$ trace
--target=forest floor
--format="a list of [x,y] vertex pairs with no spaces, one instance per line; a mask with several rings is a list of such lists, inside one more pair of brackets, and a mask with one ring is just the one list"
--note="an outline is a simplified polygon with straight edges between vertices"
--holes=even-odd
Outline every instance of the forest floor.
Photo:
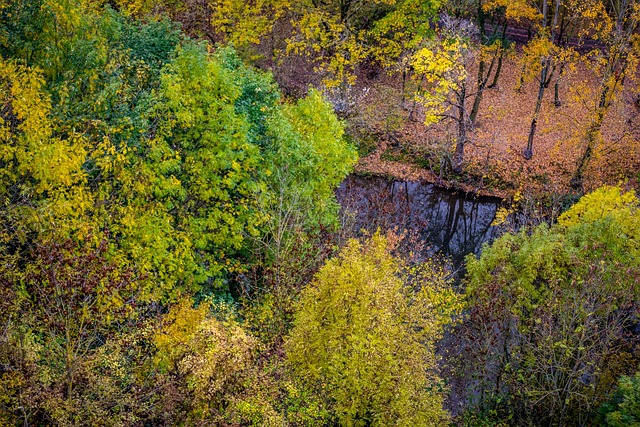
[[[401,76],[387,73],[374,64],[362,66],[348,97],[350,105],[346,115],[347,133],[360,150],[361,159],[356,167],[355,173],[385,176],[397,180],[428,181],[441,187],[476,194],[509,199],[518,194],[530,199],[554,203],[580,195],[569,186],[578,161],[584,150],[584,137],[597,103],[599,82],[586,60],[567,67],[559,80],[560,107],[554,106],[554,92],[557,74],[546,89],[533,146],[533,158],[527,161],[523,156],[533,115],[538,88],[538,80],[526,81],[518,91],[522,73],[522,47],[520,42],[505,58],[500,77],[495,87],[485,90],[476,125],[469,133],[465,151],[464,171],[457,176],[444,167],[450,162],[456,137],[455,124],[451,121],[429,126],[424,125],[424,114],[411,97],[410,83],[403,103]],[[602,131],[602,139],[584,176],[583,189],[588,192],[604,184],[640,188],[640,94],[639,89],[640,73],[636,73],[607,112]],[[308,59],[289,55],[275,70],[263,45],[260,68],[270,69],[286,95],[295,98],[304,96],[310,84],[321,88],[320,77],[313,72],[314,66]],[[472,106],[477,71],[470,66],[467,83],[470,94],[467,103]]]
[[[430,181],[446,188],[454,188],[471,193],[508,198],[518,193],[540,198],[560,198],[572,193],[569,183],[584,148],[583,137],[596,102],[597,79],[584,64],[573,67],[561,78],[559,86],[561,106],[554,106],[554,81],[546,91],[534,143],[534,157],[526,161],[522,154],[526,144],[537,93],[537,81],[526,82],[519,91],[515,88],[520,79],[521,67],[516,53],[505,59],[500,79],[496,87],[485,91],[476,126],[470,133],[465,150],[465,166],[463,174],[458,176],[441,172],[455,142],[455,124],[445,122],[426,127],[419,106],[410,101],[401,106],[401,79],[378,72],[363,72],[355,89],[356,109],[348,120],[350,132],[360,147],[365,146],[362,157],[356,168],[356,173],[381,175],[400,180]],[[640,110],[636,104],[637,94],[629,81],[627,87],[608,112],[602,131],[603,141],[599,146],[585,176],[584,190],[588,191],[604,184],[625,184],[637,188],[640,169]],[[475,75],[471,69],[468,85],[473,88]],[[370,132],[369,141],[363,128]],[[473,104],[472,96],[467,103]]]

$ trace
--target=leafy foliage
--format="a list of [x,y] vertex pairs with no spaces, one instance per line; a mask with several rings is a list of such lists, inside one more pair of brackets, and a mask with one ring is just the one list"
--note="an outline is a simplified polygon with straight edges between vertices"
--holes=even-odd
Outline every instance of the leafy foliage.
[[[85,417],[95,422],[101,415],[109,417],[115,425],[127,418],[116,406],[110,410],[105,408],[131,399],[113,383],[121,373],[117,372],[107,375],[97,384],[91,383],[101,364],[110,362],[99,359],[102,343],[118,334],[118,329],[125,327],[131,318],[137,278],[131,271],[121,270],[106,258],[107,244],[103,240],[97,248],[92,248],[90,240],[81,246],[68,239],[65,243],[38,243],[23,260],[11,255],[3,257],[0,285],[4,295],[8,297],[8,310],[2,320],[5,331],[0,340],[0,355],[4,367],[1,378],[6,393],[2,405],[2,413],[15,422],[23,418],[28,420],[38,413],[46,413],[55,424],[70,425],[79,417]],[[100,387],[112,387],[113,396],[101,393]],[[18,263],[27,264],[21,269]],[[117,363],[115,354],[112,362]]]
[[[443,267],[434,261],[414,266],[391,255],[394,244],[379,235],[339,247],[351,230],[338,231],[342,219],[333,193],[358,158],[332,108],[377,144],[380,134],[409,154],[433,160],[434,149],[409,148],[399,133],[406,132],[436,148],[438,172],[447,169],[451,141],[455,139],[454,171],[464,179],[463,166],[488,182],[514,189],[512,208],[536,212],[540,206],[529,200],[531,181],[556,189],[616,181],[636,170],[637,108],[638,6],[636,1],[423,0],[327,1],[233,0],[0,0],[0,425],[245,425],[249,426],[438,425],[449,421],[435,347],[449,355],[452,340],[460,345],[459,376],[467,376],[469,404],[461,421],[470,425],[548,424],[586,425],[594,420],[595,408],[605,402],[608,425],[635,424],[635,371],[638,365],[636,327],[640,270],[638,202],[634,192],[608,186],[586,196],[553,224],[502,237],[478,259],[468,258],[467,309],[460,317],[461,298],[452,291]],[[523,164],[516,152],[518,130],[530,83],[535,80],[539,90],[531,128],[555,155]],[[520,69],[519,85],[496,86],[504,58],[507,73]],[[555,82],[555,117],[546,110],[545,90]],[[307,94],[296,99],[283,97],[277,82],[297,81],[285,93]],[[442,329],[454,315],[463,319],[444,341]],[[241,57],[273,69],[275,77],[246,65]],[[240,49],[189,39],[185,33],[231,44]],[[575,196],[553,193],[554,209]],[[361,117],[353,102],[370,104]],[[509,51],[510,36],[525,47]],[[482,96],[491,107],[478,114]],[[566,105],[559,101],[560,89],[567,91]],[[407,101],[409,90],[416,95],[412,108]],[[440,118],[453,118],[454,131]]]
[[458,102],[456,93],[461,91],[467,77],[464,55],[468,45],[462,40],[446,40],[421,49],[414,55],[413,62],[416,78],[422,78],[426,81],[427,89],[416,96],[425,107],[425,123],[430,124],[438,122],[447,113],[452,102]]
[[565,425],[585,425],[594,414],[594,410],[607,396],[613,385],[610,380],[624,370],[628,360],[633,360],[631,349],[625,342],[626,331],[635,320],[638,295],[637,283],[640,270],[636,241],[640,230],[637,213],[638,201],[633,193],[622,193],[619,188],[604,187],[585,197],[561,217],[558,224],[552,227],[541,225],[530,233],[507,234],[485,249],[480,259],[468,258],[467,294],[470,302],[468,332],[472,351],[481,356],[474,375],[486,382],[485,389],[493,399],[507,394],[516,416],[526,420],[530,416]]
[[457,307],[457,298],[447,287],[442,274],[426,265],[412,271],[405,270],[401,263],[389,254],[387,240],[378,234],[363,244],[353,240],[345,247],[338,257],[328,261],[318,273],[314,283],[303,291],[299,310],[296,314],[295,324],[287,343],[287,360],[296,375],[325,398],[337,423],[346,426],[375,425],[439,425],[447,418],[442,408],[441,381],[435,373],[436,361],[433,347],[450,315]]
[[[620,427],[624,426],[635,427],[640,425],[640,407],[638,406],[640,385],[640,374],[637,373],[633,376],[622,376],[618,382],[620,401],[615,403],[615,405],[609,405],[605,406],[606,415],[604,425],[611,427]],[[606,411],[608,409],[612,410]]]
[[[212,317],[207,303],[192,309],[192,300],[226,299],[237,283],[244,284],[248,267],[263,273],[276,263],[269,247],[255,244],[284,236],[291,242],[336,226],[337,208],[333,191],[356,160],[353,149],[343,141],[343,127],[317,91],[293,105],[283,101],[270,76],[246,67],[230,48],[211,54],[208,46],[186,39],[173,23],[165,19],[142,22],[94,2],[53,0],[33,3],[16,1],[2,3],[1,43],[0,52],[0,167],[2,286],[3,290],[0,381],[7,394],[0,399],[2,421],[64,425],[198,422],[208,419],[282,425],[281,413],[303,420],[323,419],[323,413],[310,394],[292,381],[275,385],[275,373],[257,368],[258,341],[236,321],[225,323]],[[147,6],[132,4],[129,12],[135,15]],[[154,323],[165,325],[162,333],[154,333]],[[218,376],[220,366],[230,375]],[[186,325],[175,314],[193,322]]]

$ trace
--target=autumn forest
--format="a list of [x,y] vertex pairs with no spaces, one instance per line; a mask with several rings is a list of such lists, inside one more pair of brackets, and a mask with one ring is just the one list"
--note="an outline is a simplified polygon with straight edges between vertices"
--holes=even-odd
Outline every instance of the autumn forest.
[[0,426],[421,427],[640,426],[640,198],[640,1],[629,0],[0,0]]

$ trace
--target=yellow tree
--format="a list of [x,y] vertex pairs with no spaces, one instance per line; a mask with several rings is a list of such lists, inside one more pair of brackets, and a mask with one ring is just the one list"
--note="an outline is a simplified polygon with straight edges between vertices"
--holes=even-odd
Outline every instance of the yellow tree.
[[323,82],[328,89],[336,90],[344,97],[350,86],[355,83],[357,69],[366,58],[376,58],[385,66],[401,63],[399,69],[403,70],[408,65],[407,52],[412,53],[425,38],[430,38],[432,34],[430,23],[442,4],[442,0],[375,0],[371,1],[359,0],[339,0],[313,1],[305,0],[292,6],[297,21],[294,22],[295,32],[288,42],[288,51],[307,54],[318,61],[317,71],[323,75]]
[[198,425],[208,420],[218,425],[223,423],[226,409],[233,397],[241,391],[249,378],[258,343],[235,322],[229,319],[223,322],[211,316],[211,305],[203,302],[197,309],[192,307],[193,303],[190,298],[184,298],[171,306],[154,338],[157,351],[154,359],[161,381],[165,375],[171,375],[184,395],[178,397],[186,410],[186,421],[188,425]]
[[[400,65],[399,69],[406,71],[409,53],[414,51],[424,39],[432,36],[431,22],[444,0],[333,0],[292,2],[288,0],[256,0],[248,2],[236,0],[211,0],[208,4],[211,26],[223,39],[241,49],[260,44],[270,45],[276,75],[280,61],[281,48],[285,49],[287,55],[301,55],[315,63],[315,69],[327,91],[338,96],[336,104],[344,102],[351,86],[355,83],[358,68],[367,58],[376,58],[383,66]],[[334,105],[338,109],[347,107]]]
[[437,426],[446,424],[447,415],[442,406],[443,401],[434,346],[442,333],[442,328],[459,305],[458,297],[447,285],[445,272],[431,264],[410,268],[390,254],[389,241],[379,234],[364,243],[351,240],[338,256],[327,262],[316,276],[315,281],[303,291],[293,330],[286,343],[287,361],[296,376],[324,399],[337,425],[352,426]]
[[533,39],[527,46],[525,56],[525,60],[532,58],[528,61],[534,66],[529,67],[529,75],[537,79],[538,89],[534,111],[528,136],[527,145],[524,151],[524,158],[531,159],[533,155],[533,143],[545,91],[550,83],[556,68],[554,60],[558,53],[558,49],[555,43],[559,20],[562,0],[542,0],[542,4],[538,6],[539,18],[538,36]]
[[416,98],[425,107],[425,125],[433,124],[445,119],[453,120],[456,124],[457,134],[453,164],[453,172],[460,173],[463,167],[465,145],[467,141],[470,122],[466,99],[470,96],[467,89],[467,73],[466,62],[470,60],[469,43],[462,39],[450,38],[430,42],[415,53],[412,63],[416,77],[422,79],[426,84],[426,88],[416,93]]
[[603,143],[601,130],[608,110],[624,88],[625,82],[632,78],[638,66],[640,51],[640,39],[636,33],[640,22],[640,4],[634,0],[609,0],[595,2],[592,7],[584,10],[583,14],[594,22],[590,29],[597,39],[605,43],[608,48],[604,51],[596,51],[592,62],[594,71],[599,78],[599,84],[595,99],[596,101],[591,113],[584,137],[584,149],[577,163],[575,171],[571,180],[571,186],[577,189],[581,189],[584,175],[596,149]]
[[362,0],[348,1],[314,1],[304,0],[294,5],[294,35],[288,40],[287,47],[288,52],[306,55],[316,60],[317,64],[316,69],[323,77],[323,84],[330,90],[337,90],[343,99],[349,87],[355,83],[357,67],[369,56],[369,49],[365,37],[365,31],[367,24],[371,17],[392,6],[397,0],[380,0],[366,1]]
[[291,15],[291,2],[287,0],[254,0],[250,1],[228,0],[209,0],[208,5],[211,14],[210,23],[214,30],[221,35],[224,41],[231,44],[240,51],[246,50],[253,46],[263,43],[269,47],[273,66],[273,72],[277,76],[285,44],[284,36],[286,32],[276,24],[286,24],[286,18]]
[[411,66],[412,56],[423,46],[425,39],[433,39],[434,33],[432,20],[444,3],[442,0],[425,1],[421,0],[407,0],[398,2],[394,8],[385,16],[377,21],[369,31],[368,38],[370,39],[373,57],[384,67],[394,73],[400,73],[402,80],[402,105],[404,106],[406,91],[406,84],[411,72]]
[[86,142],[80,135],[72,134],[64,139],[55,136],[53,124],[50,118],[51,104],[49,96],[44,90],[44,79],[40,71],[8,61],[0,60],[0,103],[2,107],[0,118],[0,156],[2,160],[0,193],[3,203],[3,214],[8,225],[3,230],[3,243],[11,241],[13,245],[23,243],[28,230],[46,233],[51,231],[54,224],[62,224],[62,232],[86,229],[80,219],[93,200],[87,188],[82,166],[86,157]]
[[241,46],[249,44],[259,44],[262,38],[272,31],[275,23],[291,6],[289,0],[259,0],[249,1],[219,0],[211,0],[209,4],[212,12],[211,22],[214,28],[223,33],[228,41],[237,46]]
[[537,84],[537,95],[526,147],[523,154],[528,161],[533,155],[533,145],[545,92],[551,83],[554,77],[556,78],[554,103],[557,108],[561,105],[559,94],[559,81],[567,67],[576,62],[579,53],[570,46],[570,42],[579,46],[582,42],[584,37],[590,35],[588,28],[599,25],[596,11],[600,10],[597,0],[580,1],[576,0],[542,0],[542,2],[530,2],[536,12],[531,18],[536,24],[537,34],[524,49],[525,54],[522,59],[523,71],[519,87],[527,80],[535,80]]

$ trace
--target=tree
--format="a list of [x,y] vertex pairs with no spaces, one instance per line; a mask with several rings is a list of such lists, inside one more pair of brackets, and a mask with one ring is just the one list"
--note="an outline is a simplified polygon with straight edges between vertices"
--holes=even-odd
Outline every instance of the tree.
[[[167,381],[166,394],[176,393],[185,413],[173,413],[174,420],[184,417],[187,424],[196,424],[208,421],[217,424],[223,422],[228,408],[237,394],[244,389],[247,380],[251,374],[257,345],[256,340],[230,319],[224,323],[210,315],[212,309],[207,302],[194,309],[191,298],[183,298],[172,306],[154,340],[157,350],[154,359],[163,380]],[[168,395],[163,401],[170,404],[172,398]]]
[[[91,238],[84,242],[75,242],[69,239],[61,243],[51,242],[37,242],[29,252],[20,257],[4,255],[0,272],[0,291],[11,298],[9,319],[2,319],[4,332],[0,340],[0,355],[3,365],[0,375],[0,382],[5,383],[6,400],[2,408],[26,425],[51,420],[61,425],[79,425],[83,416],[96,421],[100,414],[110,416],[115,424],[128,416],[117,408],[120,403],[132,400],[132,396],[93,394],[102,386],[107,386],[117,373],[105,375],[98,383],[90,384],[90,379],[95,379],[95,371],[100,369],[100,360],[96,361],[100,348],[125,329],[133,314],[137,278],[132,271],[120,269],[105,256],[108,246],[104,239],[94,248]],[[87,395],[93,396],[93,400],[85,402]]]
[[[475,126],[485,88],[496,87],[501,71],[505,52],[509,45],[506,35],[506,31],[510,20],[518,22],[536,17],[536,11],[524,0],[506,1],[496,0],[476,0],[475,5],[475,15],[479,36],[478,67],[476,81],[476,90],[470,114],[470,123]],[[492,83],[488,84],[495,66],[495,71]],[[471,2],[462,2],[465,6],[469,7]],[[493,27],[489,33],[488,23]]]
[[[132,265],[148,274],[144,286],[146,296],[164,294],[191,274],[183,256],[177,262],[175,254],[189,255],[183,238],[166,226],[171,220],[164,207],[149,195],[155,172],[141,166],[147,131],[155,131],[148,116],[155,100],[152,93],[158,89],[160,70],[180,39],[166,22],[139,26],[123,20],[108,9],[101,13],[79,1],[61,3],[51,2],[39,10],[34,23],[41,23],[45,29],[34,34],[30,54],[23,56],[22,36],[29,28],[17,27],[7,49],[9,54],[34,64],[30,67],[15,65],[13,61],[4,61],[2,93],[7,131],[3,133],[2,149],[5,162],[2,166],[6,185],[2,188],[4,229],[8,231],[6,239],[12,250],[34,238],[39,239],[54,234],[61,240],[71,237],[81,239],[91,234],[99,241],[106,229],[119,238],[112,241],[117,248],[114,253],[122,256],[117,261],[127,267]],[[142,245],[132,244],[132,236],[145,239]],[[29,8],[15,7],[15,13],[31,12]],[[56,22],[65,22],[70,28],[56,27]]]
[[263,41],[264,37],[274,31],[274,25],[289,12],[292,6],[290,0],[259,0],[248,2],[233,0],[212,0],[208,3],[211,10],[211,23],[214,29],[224,34],[225,40],[237,48],[242,48],[252,44],[256,45]]
[[418,51],[413,58],[413,66],[416,77],[424,79],[426,83],[426,89],[416,93],[417,100],[425,107],[425,124],[432,124],[444,119],[454,120],[457,129],[455,151],[453,162],[453,169],[455,173],[462,173],[463,167],[465,146],[468,140],[467,134],[470,126],[470,120],[467,105],[467,100],[470,95],[467,89],[467,77],[466,64],[470,59],[470,48],[467,40],[453,36],[432,42]]
[[421,1],[411,0],[386,0],[358,1],[336,1],[312,2],[306,1],[292,4],[293,16],[296,17],[294,35],[287,41],[287,51],[300,54],[304,54],[317,61],[318,65],[316,69],[323,77],[323,83],[327,90],[337,94],[339,101],[336,106],[345,114],[349,114],[347,96],[351,86],[355,83],[359,66],[370,58],[376,58],[385,66],[398,64],[397,70],[406,76],[407,58],[424,39],[430,38],[433,33],[430,27],[431,21],[435,16],[442,2],[438,0]]
[[527,56],[533,58],[532,61],[535,64],[533,68],[538,84],[538,91],[526,148],[524,151],[524,157],[528,160],[532,158],[533,154],[533,143],[535,134],[544,96],[545,89],[548,87],[555,72],[556,67],[554,60],[558,53],[558,48],[556,44],[556,33],[559,29],[558,22],[560,18],[561,10],[561,0],[551,1],[543,0],[541,5],[538,9],[540,21],[539,22],[539,35],[530,42],[527,46]]
[[585,15],[594,20],[593,29],[598,39],[604,41],[607,46],[607,52],[596,52],[596,57],[594,61],[594,68],[599,78],[599,86],[595,97],[596,101],[594,108],[591,112],[584,137],[585,148],[577,163],[576,169],[571,180],[571,187],[581,190],[584,175],[594,153],[597,148],[602,145],[601,129],[608,110],[623,89],[625,83],[636,69],[638,64],[638,39],[636,34],[640,21],[640,7],[636,1],[622,1],[612,0],[608,2],[598,1],[593,7],[585,11]]
[[640,267],[636,240],[639,236],[638,201],[633,192],[624,193],[617,187],[604,187],[584,197],[574,206],[562,215],[555,226],[540,225],[529,233],[507,234],[485,249],[479,259],[468,257],[467,294],[470,305],[464,335],[463,353],[473,358],[463,357],[462,362],[474,367],[466,372],[481,386],[474,392],[482,409],[496,409],[498,400],[506,401],[512,415],[522,422],[585,426],[594,418],[595,409],[606,400],[614,385],[610,380],[623,373],[626,365],[634,360],[626,335],[638,313]]
[[395,73],[402,74],[402,107],[405,101],[407,81],[411,74],[410,64],[413,56],[422,46],[425,40],[433,38],[435,32],[431,23],[442,5],[441,1],[404,0],[399,2],[388,14],[375,22],[367,37],[371,39],[372,55],[380,64]]
[[254,427],[302,426],[317,427],[325,425],[326,413],[318,399],[294,380],[283,368],[282,358],[266,354],[265,349],[247,329],[248,323],[246,318],[241,324],[233,307],[222,304],[212,304],[206,301],[195,307],[191,298],[183,297],[172,305],[152,337],[154,348],[152,371],[158,387],[151,392],[158,394],[157,409],[150,411],[156,418],[150,418],[150,423],[159,424],[163,423],[195,425],[242,425]]
[[287,361],[295,376],[324,399],[337,424],[348,426],[385,426],[440,425],[447,417],[442,407],[441,381],[435,373],[436,361],[434,346],[458,303],[455,294],[448,288],[444,273],[431,264],[409,269],[389,255],[388,240],[377,234],[365,243],[351,240],[337,258],[329,260],[318,273],[313,283],[302,292],[299,309],[295,315],[295,324],[286,343]]
[[248,139],[260,149],[262,166],[257,175],[265,186],[257,196],[256,209],[263,221],[259,228],[260,234],[245,236],[250,243],[250,259],[246,260],[252,267],[254,280],[249,283],[243,275],[242,290],[244,296],[250,298],[249,305],[263,304],[274,310],[269,318],[264,320],[274,328],[259,328],[258,335],[267,330],[272,332],[271,338],[279,342],[290,322],[292,303],[297,297],[299,290],[317,268],[326,252],[320,240],[322,234],[332,233],[337,229],[338,210],[334,190],[352,168],[357,158],[355,151],[343,138],[344,128],[320,93],[311,89],[307,96],[294,103],[284,103],[271,76],[245,66],[232,49],[218,49],[215,55],[224,67],[236,75],[241,93],[235,102],[236,110],[248,119]]
[[67,138],[57,137],[54,133],[54,124],[50,118],[51,106],[50,97],[44,89],[45,80],[39,70],[6,61],[0,60],[0,78],[2,82],[0,97],[4,111],[0,119],[0,151],[3,162],[0,171],[3,181],[0,192],[3,202],[5,229],[2,242],[16,246],[24,242],[25,235],[30,231],[46,233],[51,231],[49,223],[59,220],[77,224],[77,218],[91,203],[91,197],[83,187],[85,183],[82,167],[86,154],[85,140],[77,135]]
[[636,372],[633,376],[622,376],[618,381],[618,390],[616,399],[612,404],[608,404],[603,407],[605,413],[604,424],[608,427],[640,427],[640,372]]
[[[160,212],[167,212],[175,233],[171,238],[185,239],[190,246],[188,253],[182,254],[195,270],[195,282],[203,283],[220,277],[220,273],[234,270],[238,265],[234,256],[245,244],[245,234],[257,235],[261,219],[255,208],[257,194],[263,188],[257,173],[260,162],[259,148],[248,139],[248,124],[244,115],[237,111],[235,103],[241,93],[233,74],[218,61],[208,58],[204,46],[188,45],[178,52],[174,61],[166,67],[161,77],[160,102],[155,113],[161,117],[155,137],[145,147],[145,172],[149,173],[150,185]],[[147,251],[140,235],[136,243],[140,250]],[[148,191],[133,184],[136,191]],[[126,233],[137,233],[139,229],[133,228]]]
[[523,59],[523,74],[519,87],[525,80],[534,78],[537,82],[538,92],[526,148],[523,155],[528,161],[533,155],[533,143],[545,92],[551,83],[553,78],[556,77],[554,104],[557,108],[562,104],[559,97],[559,81],[563,76],[567,67],[574,63],[580,55],[573,47],[569,46],[570,42],[577,43],[579,48],[585,37],[594,36],[602,25],[600,17],[604,10],[599,0],[582,2],[561,0],[555,1],[543,0],[540,5],[533,2],[532,6],[537,9],[537,13],[533,18],[537,23],[537,34],[525,48],[525,55]]

